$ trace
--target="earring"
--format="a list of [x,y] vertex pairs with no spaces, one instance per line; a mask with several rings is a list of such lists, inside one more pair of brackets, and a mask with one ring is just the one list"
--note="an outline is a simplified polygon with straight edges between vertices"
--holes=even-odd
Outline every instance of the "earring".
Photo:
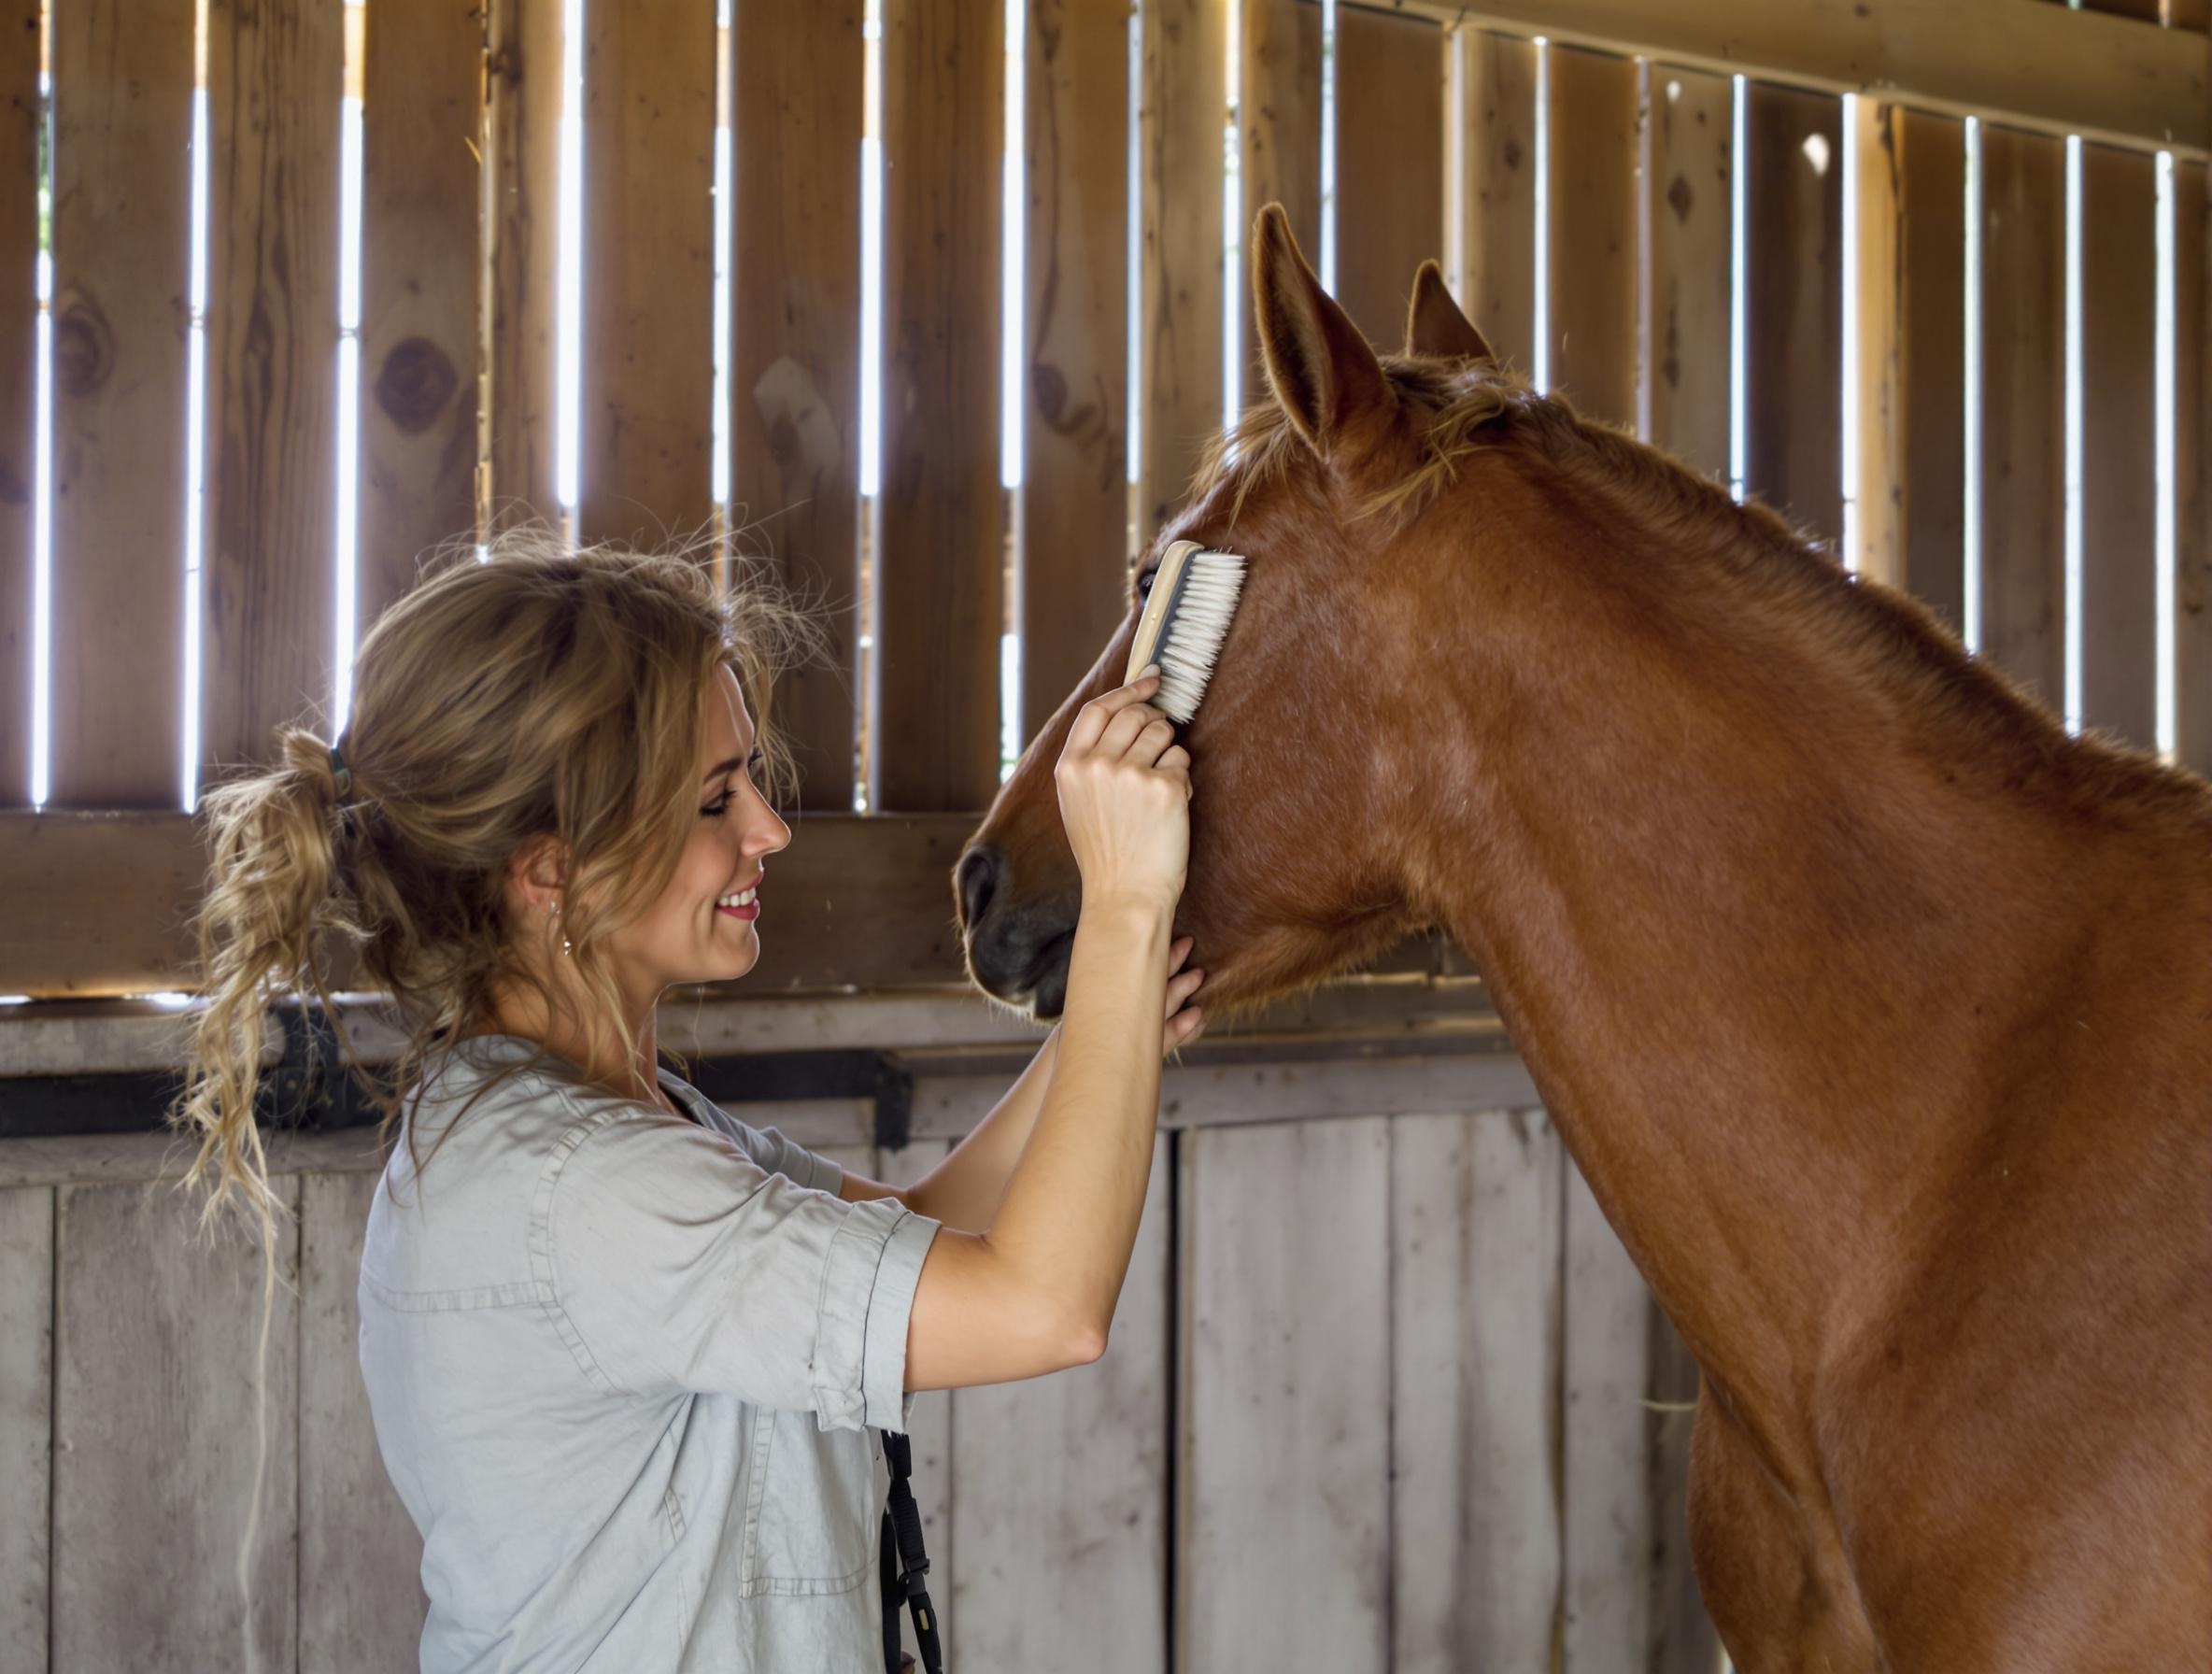
[[[561,939],[561,952],[563,956],[570,956],[572,952],[571,940],[564,934]],[[560,910],[559,902],[548,903],[548,913],[557,916]]]

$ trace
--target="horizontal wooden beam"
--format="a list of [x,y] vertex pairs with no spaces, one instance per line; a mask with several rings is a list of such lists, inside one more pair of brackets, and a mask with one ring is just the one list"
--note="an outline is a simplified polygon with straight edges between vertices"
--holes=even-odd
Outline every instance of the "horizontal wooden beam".
[[2211,142],[2212,37],[2108,14],[2006,0],[1863,0],[1842,3],[1743,5],[1742,0],[1482,0],[1465,6],[1438,0],[1403,0],[1396,8],[1464,23],[1836,92],[1865,92],[1896,103],[2054,134],[2075,133],[2112,144],[2202,156]]
[[[192,990],[190,917],[204,883],[203,825],[183,813],[0,812],[0,994],[78,1000]],[[794,841],[773,868],[759,962],[741,986],[748,998],[823,991],[944,989],[971,994],[959,943],[952,885],[953,865],[983,816],[974,813],[866,816],[805,814],[794,818]],[[1465,976],[1466,960],[1432,936],[1414,936],[1368,967],[1369,972]],[[333,995],[367,986],[347,949],[333,946],[324,976]]]

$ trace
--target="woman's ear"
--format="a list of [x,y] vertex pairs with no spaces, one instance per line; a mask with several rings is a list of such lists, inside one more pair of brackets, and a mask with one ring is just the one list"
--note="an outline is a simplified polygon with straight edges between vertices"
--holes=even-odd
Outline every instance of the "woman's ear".
[[1418,268],[1409,309],[1404,353],[1409,357],[1467,359],[1495,363],[1496,356],[1488,343],[1453,300],[1436,260],[1425,260]]
[[1271,203],[1260,209],[1254,229],[1254,307],[1266,369],[1278,400],[1304,439],[1325,459],[1363,447],[1387,430],[1396,414],[1397,398],[1371,347],[1334,299],[1326,292],[1299,251],[1281,204]]

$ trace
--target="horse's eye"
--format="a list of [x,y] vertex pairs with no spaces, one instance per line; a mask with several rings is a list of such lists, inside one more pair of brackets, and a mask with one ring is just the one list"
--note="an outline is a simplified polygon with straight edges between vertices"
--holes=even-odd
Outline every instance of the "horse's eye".
[[1146,572],[1138,578],[1136,585],[1137,593],[1140,600],[1146,599],[1157,570],[1151,572]]

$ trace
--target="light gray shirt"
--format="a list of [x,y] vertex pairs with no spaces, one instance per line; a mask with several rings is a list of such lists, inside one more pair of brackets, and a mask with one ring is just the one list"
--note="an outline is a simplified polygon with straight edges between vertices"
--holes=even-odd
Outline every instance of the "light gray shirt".
[[499,1033],[465,1039],[430,1081],[413,1126],[419,1173],[403,1132],[373,1200],[359,1281],[361,1359],[384,1465],[425,1540],[420,1576],[431,1605],[419,1645],[424,1674],[572,1670],[872,1671],[883,1666],[876,1548],[885,1492],[880,1430],[906,1428],[914,1398],[904,1391],[906,1329],[919,1270],[939,1224],[889,1199],[844,1203],[837,1163],[732,1118],[664,1067],[659,1078],[697,1123],[594,1086],[562,1058],[513,1076],[453,1118],[498,1065],[529,1057],[533,1043]]

